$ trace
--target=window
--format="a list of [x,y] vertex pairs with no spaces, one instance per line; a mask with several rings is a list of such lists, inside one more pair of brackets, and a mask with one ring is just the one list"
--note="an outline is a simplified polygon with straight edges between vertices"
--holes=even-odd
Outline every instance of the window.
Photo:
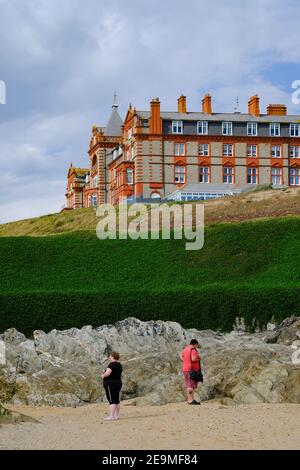
[[135,159],[134,158],[134,146],[132,146],[131,149],[131,160]]
[[113,151],[113,159],[116,159],[118,156],[118,151],[119,150],[115,149]]
[[98,183],[98,176],[95,176],[93,179],[93,188],[97,187]]
[[272,173],[271,171],[272,179],[272,185],[281,185],[282,183],[282,169],[280,168],[272,168]]
[[232,133],[233,127],[232,122],[223,122],[222,125],[222,135],[232,135]]
[[292,168],[291,170],[290,168],[290,185],[295,186],[300,186],[300,169],[296,168]]
[[289,149],[289,154],[290,158],[300,158],[300,146],[290,146]]
[[92,197],[92,201],[93,207],[96,207],[97,205],[97,194],[95,193],[93,193]]
[[121,145],[118,149],[118,155],[121,156],[123,152],[122,146]]
[[278,123],[270,123],[270,135],[271,137],[275,137],[280,136],[280,124]]
[[177,165],[176,167],[175,165],[175,183],[185,183],[185,166],[181,165]]
[[91,197],[92,196],[88,195],[88,207],[91,207]]
[[250,136],[257,136],[257,123],[247,123],[247,135]]
[[281,158],[281,146],[279,145],[280,146],[275,146],[273,145],[271,149],[271,154],[272,158]]
[[90,180],[90,176],[88,172],[85,176],[85,183],[88,184]]
[[185,144],[183,143],[175,143],[175,155],[178,156],[184,156],[185,154]]
[[223,156],[226,157],[233,157],[233,144],[223,144]]
[[210,168],[207,166],[200,166],[199,177],[200,184],[201,183],[209,183],[210,181]]
[[258,172],[257,168],[253,167],[248,167],[247,174],[247,183],[250,184],[257,184],[257,180]]
[[247,154],[248,158],[256,158],[257,156],[257,145],[248,145],[247,148]]
[[290,124],[290,136],[293,137],[299,137],[300,135],[300,124]]
[[206,121],[198,121],[197,124],[197,133],[200,135],[207,135],[208,133],[208,122]]
[[131,127],[128,131],[128,139],[129,141],[132,137],[132,129]]
[[126,173],[126,182],[128,185],[132,185],[133,183],[133,169],[131,168],[127,168]]
[[223,183],[229,184],[233,184],[234,180],[234,169],[233,167],[229,167],[225,166],[224,168],[223,166]]
[[209,156],[209,144],[199,144],[199,156],[200,156],[204,157]]
[[172,121],[172,133],[175,134],[182,134],[183,132],[183,121]]

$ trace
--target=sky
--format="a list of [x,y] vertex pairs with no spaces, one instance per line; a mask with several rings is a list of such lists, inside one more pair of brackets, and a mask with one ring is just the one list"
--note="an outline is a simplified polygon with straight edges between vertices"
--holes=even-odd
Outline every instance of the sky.
[[187,1],[173,0],[63,0],[0,0],[0,80],[6,84],[6,104],[0,104],[0,223],[46,214],[59,211],[65,203],[66,176],[70,162],[77,166],[87,166],[89,141],[92,125],[104,126],[110,114],[114,91],[117,91],[120,115],[124,118],[130,102],[138,109],[149,109],[149,102],[154,97],[160,97],[162,110],[177,110],[177,98],[182,94],[187,96],[188,111],[201,111],[201,101],[204,93],[211,92],[214,112],[232,112],[239,95],[241,112],[246,112],[248,98],[256,93],[260,96],[262,113],[269,103],[286,103],[290,114],[300,114],[300,105],[292,103],[292,82],[300,79],[299,0],[253,0],[246,2],[239,0],[191,0]]

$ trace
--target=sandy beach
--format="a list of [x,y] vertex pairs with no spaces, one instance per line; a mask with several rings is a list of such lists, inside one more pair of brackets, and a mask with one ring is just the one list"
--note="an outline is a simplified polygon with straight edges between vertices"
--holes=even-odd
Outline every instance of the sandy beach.
[[12,425],[3,425],[0,429],[0,449],[54,449],[134,450],[209,449],[300,449],[300,405],[281,405],[265,404],[234,406],[224,406],[217,402],[208,402],[198,407],[190,407],[185,404],[172,404],[160,407],[148,406],[139,407],[127,405],[123,406],[122,419],[117,422],[106,422],[102,419],[106,416],[107,405],[92,405],[75,408],[38,408],[22,406],[9,408],[37,419],[39,424],[27,423]]

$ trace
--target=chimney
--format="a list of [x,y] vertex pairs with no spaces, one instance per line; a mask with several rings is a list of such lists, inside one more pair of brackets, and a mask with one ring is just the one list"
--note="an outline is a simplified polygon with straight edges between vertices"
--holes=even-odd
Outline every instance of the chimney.
[[258,117],[260,116],[260,98],[257,96],[259,95],[255,95],[251,97],[248,102],[248,113],[251,115]]
[[207,93],[204,97],[202,101],[202,112],[206,114],[212,114],[211,97],[211,95]]
[[155,98],[151,101],[150,106],[149,129],[149,133],[152,134],[162,134],[162,121],[160,113],[160,103],[159,98]]
[[282,104],[269,104],[267,108],[267,115],[276,116],[280,116],[287,115],[287,109],[286,105]]
[[178,100],[178,112],[181,113],[185,113],[187,112],[186,107],[186,96],[182,95],[178,98],[177,102]]

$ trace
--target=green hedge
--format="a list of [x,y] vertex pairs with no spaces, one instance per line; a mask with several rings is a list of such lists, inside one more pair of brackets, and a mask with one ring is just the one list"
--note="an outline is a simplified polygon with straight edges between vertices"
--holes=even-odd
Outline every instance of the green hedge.
[[300,287],[275,288],[265,287],[256,288],[249,286],[232,288],[216,285],[198,289],[179,289],[162,292],[146,291],[123,293],[89,293],[85,292],[69,293],[0,294],[0,332],[13,327],[27,335],[31,335],[34,330],[39,329],[47,332],[53,329],[66,329],[72,327],[80,327],[90,324],[94,326],[115,322],[130,316],[134,316],[142,320],[152,320],[156,319],[177,321],[187,328],[208,329],[227,331],[231,330],[236,317],[244,317],[250,328],[254,317],[258,326],[264,326],[273,316],[279,321],[292,314],[299,314],[298,302],[300,291]]

